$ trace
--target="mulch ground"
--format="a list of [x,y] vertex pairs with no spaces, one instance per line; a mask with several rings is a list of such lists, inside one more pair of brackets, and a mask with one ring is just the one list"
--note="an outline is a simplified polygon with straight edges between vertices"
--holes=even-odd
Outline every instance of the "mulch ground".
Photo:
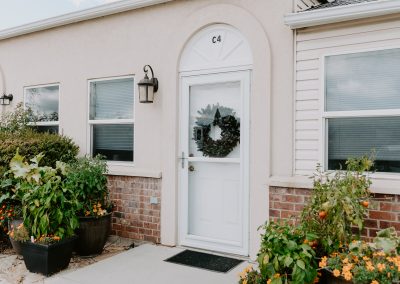
[[5,237],[1,236],[0,237],[0,254],[7,250],[11,249],[11,245],[9,241],[8,236]]

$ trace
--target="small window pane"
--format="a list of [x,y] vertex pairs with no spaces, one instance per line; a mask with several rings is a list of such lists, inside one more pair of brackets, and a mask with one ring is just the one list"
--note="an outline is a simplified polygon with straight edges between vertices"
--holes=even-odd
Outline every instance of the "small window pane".
[[372,149],[376,151],[375,169],[379,172],[400,172],[400,117],[382,117],[380,118],[340,118],[328,119],[328,169],[339,169],[341,164],[344,169],[346,160],[351,157],[358,157],[370,153]]
[[345,111],[362,110],[393,109],[400,108],[400,82],[399,78],[400,68],[400,49],[391,49],[387,50],[332,56],[327,57],[325,66],[326,98],[326,111]]
[[112,125],[93,125],[93,156],[100,154],[106,156],[107,160],[118,161],[133,161],[134,154],[133,151],[133,145],[134,129],[133,125],[121,125],[116,124]]
[[133,78],[128,78],[126,79],[119,79],[95,82],[90,83],[91,90],[90,95],[90,120],[96,120],[121,119],[133,119],[134,87]]
[[32,110],[36,120],[40,122],[57,121],[59,120],[58,113],[59,115],[59,86],[46,86],[48,87],[27,88],[25,92],[25,106]]

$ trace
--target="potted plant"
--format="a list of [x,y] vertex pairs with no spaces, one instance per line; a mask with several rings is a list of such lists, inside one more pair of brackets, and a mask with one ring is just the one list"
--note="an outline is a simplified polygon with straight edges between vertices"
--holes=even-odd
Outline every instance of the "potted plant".
[[79,159],[69,166],[66,184],[69,189],[75,191],[77,199],[81,206],[81,208],[78,213],[80,225],[76,232],[78,237],[76,244],[76,252],[82,256],[101,254],[110,232],[111,222],[111,212],[112,207],[109,198],[109,192],[107,186],[107,165],[105,160],[100,155],[93,158],[85,156]]
[[26,266],[29,271],[46,275],[52,274],[66,268],[69,264],[75,240],[75,230],[79,225],[76,213],[79,209],[79,204],[76,199],[75,192],[69,189],[65,185],[66,165],[61,162],[57,162],[56,168],[39,166],[40,161],[44,155],[40,154],[28,162],[17,153],[10,163],[10,170],[17,181],[18,192],[22,196],[21,200],[23,211],[24,226],[29,233],[30,239],[21,243],[24,260]]
[[377,233],[377,236],[372,243],[367,243],[363,241],[354,241],[347,246],[343,247],[339,252],[323,257],[320,263],[320,267],[328,271],[329,273],[326,279],[330,283],[364,283],[383,284],[400,283],[400,240],[397,236],[396,232],[394,228],[387,228]]
[[265,233],[262,236],[261,247],[257,257],[258,266],[258,270],[248,266],[240,275],[239,284],[252,283],[264,283],[273,284],[294,283],[311,284],[318,278],[316,261],[312,235],[306,236],[300,226],[296,226],[288,222],[278,223],[271,221],[264,226]]
[[[0,226],[4,232],[9,233],[13,230],[12,229],[20,225],[23,221],[22,216],[21,197],[17,191],[18,180],[13,178],[13,174],[9,171],[8,171],[3,174],[3,177],[0,182]],[[10,242],[15,252],[20,255],[22,254],[19,242],[14,239],[9,235]]]

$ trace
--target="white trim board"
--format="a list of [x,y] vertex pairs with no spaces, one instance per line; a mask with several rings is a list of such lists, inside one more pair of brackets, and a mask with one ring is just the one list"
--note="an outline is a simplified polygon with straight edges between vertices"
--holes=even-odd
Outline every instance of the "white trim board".
[[388,15],[398,13],[400,13],[400,1],[396,0],[379,0],[377,1],[367,2],[356,4],[346,5],[329,8],[312,10],[298,13],[291,13],[284,16],[284,23],[292,29],[296,29],[321,25],[342,22],[347,21],[367,18]]
[[0,31],[0,41],[6,39],[32,33],[79,22],[97,18],[115,14],[137,9],[172,1],[174,0],[125,0],[121,1],[110,3],[91,8],[70,13],[50,18],[3,30]]
[[[368,174],[371,179],[372,183],[370,190],[372,193],[389,194],[400,195],[399,184],[400,178],[394,174],[373,173],[375,174]],[[276,187],[292,188],[296,188],[313,189],[313,181],[312,176],[301,176],[298,175],[294,176],[270,176],[267,182],[267,187],[273,186]]]

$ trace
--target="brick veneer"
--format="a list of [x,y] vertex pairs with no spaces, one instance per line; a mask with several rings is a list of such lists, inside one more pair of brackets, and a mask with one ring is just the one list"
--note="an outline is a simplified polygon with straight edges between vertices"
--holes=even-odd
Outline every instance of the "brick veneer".
[[[161,179],[139,177],[117,176],[108,176],[108,185],[110,192],[111,201],[115,204],[112,221],[112,234],[122,237],[131,239],[148,241],[156,243],[160,243],[160,213],[161,191]],[[150,197],[158,197],[158,204],[150,204]]]
[[[365,221],[365,228],[361,235],[367,238],[372,238],[376,236],[376,232],[387,227],[395,227],[400,235],[400,195],[380,194],[375,194],[369,208],[368,217]],[[271,187],[269,188],[270,208],[269,212],[271,220],[286,219],[292,216],[299,216],[305,204],[310,199],[311,189]]]

